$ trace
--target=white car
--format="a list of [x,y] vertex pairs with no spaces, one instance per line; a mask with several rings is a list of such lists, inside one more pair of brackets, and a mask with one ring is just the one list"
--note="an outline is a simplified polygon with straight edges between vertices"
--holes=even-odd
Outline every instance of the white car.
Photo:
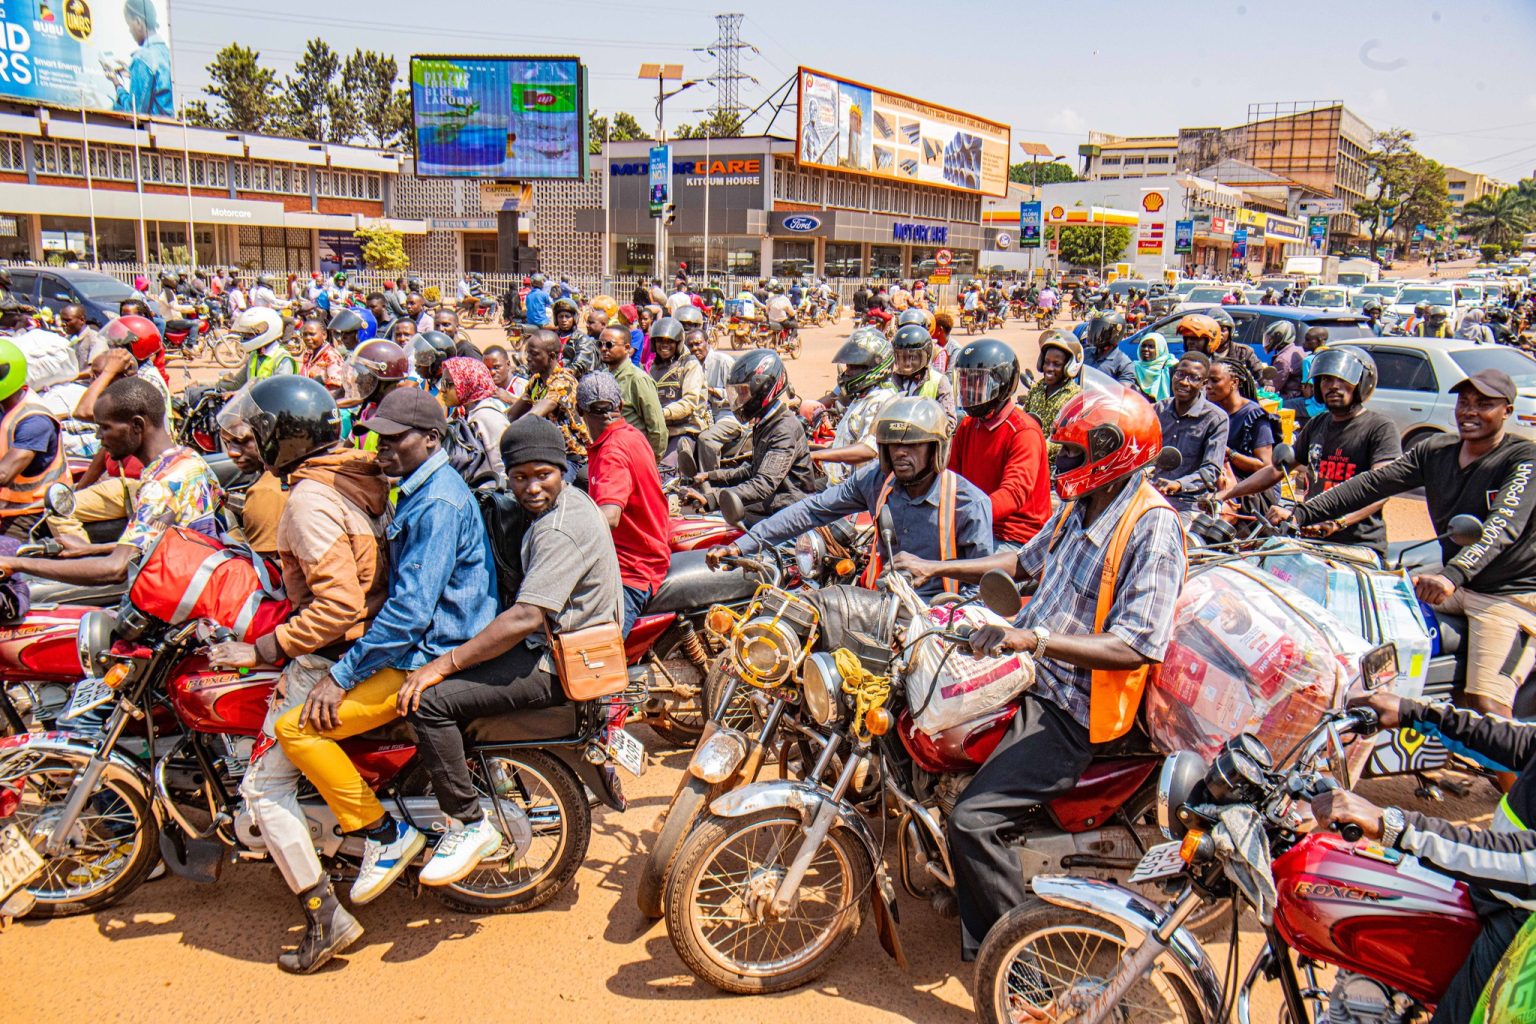
[[1395,303],[1398,295],[1404,286],[1403,281],[1379,281],[1366,284],[1360,288],[1358,294],[1375,297],[1385,308]]
[[1443,306],[1454,314],[1456,303],[1455,292],[1449,284],[1434,284],[1415,282],[1404,285],[1387,311],[1404,320],[1413,316],[1415,306],[1422,302],[1432,306],[1437,305]]
[[1511,433],[1536,441],[1536,360],[1513,348],[1501,345],[1478,345],[1462,339],[1391,337],[1352,339],[1338,343],[1337,347],[1355,347],[1370,353],[1378,370],[1378,386],[1368,406],[1392,419],[1401,433],[1404,449],[1438,432],[1456,433],[1454,414],[1456,398],[1450,389],[1473,373],[1494,368],[1509,374],[1517,386],[1516,408],[1507,426]]
[[1306,289],[1299,298],[1300,307],[1321,309],[1336,312],[1351,312],[1350,300],[1351,290],[1343,286],[1315,285]]

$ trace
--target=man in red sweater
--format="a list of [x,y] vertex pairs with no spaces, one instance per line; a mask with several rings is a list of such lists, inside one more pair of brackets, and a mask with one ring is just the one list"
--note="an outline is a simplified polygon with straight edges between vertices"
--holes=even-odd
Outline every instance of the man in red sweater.
[[617,381],[607,372],[588,372],[577,388],[576,405],[592,440],[588,448],[588,493],[603,513],[612,531],[624,598],[622,632],[625,637],[667,574],[670,562],[670,524],[668,504],[662,490],[656,458],[648,438],[623,418],[622,398]]
[[949,467],[987,493],[991,500],[994,538],[997,547],[1018,548],[1035,535],[1051,515],[1050,477],[1045,436],[1036,420],[1017,407],[1015,397],[1019,380],[1018,358],[1008,345],[988,337],[968,343],[950,362],[956,402],[966,414],[957,427],[950,451]]

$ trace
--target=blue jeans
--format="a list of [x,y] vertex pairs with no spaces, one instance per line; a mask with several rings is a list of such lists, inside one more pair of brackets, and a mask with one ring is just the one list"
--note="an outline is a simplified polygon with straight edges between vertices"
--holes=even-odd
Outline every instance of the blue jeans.
[[645,607],[654,595],[654,589],[644,589],[623,585],[623,609],[622,634],[626,639],[629,635],[634,623],[643,612]]

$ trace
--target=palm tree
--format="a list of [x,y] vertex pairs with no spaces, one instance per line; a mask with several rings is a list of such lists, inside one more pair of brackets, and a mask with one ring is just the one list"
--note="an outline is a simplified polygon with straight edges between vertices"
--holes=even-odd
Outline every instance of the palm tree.
[[1506,242],[1519,239],[1530,227],[1536,216],[1530,201],[1518,188],[1510,188],[1496,195],[1483,197],[1466,204],[1461,213],[1461,224],[1467,232],[1483,242],[1502,245]]

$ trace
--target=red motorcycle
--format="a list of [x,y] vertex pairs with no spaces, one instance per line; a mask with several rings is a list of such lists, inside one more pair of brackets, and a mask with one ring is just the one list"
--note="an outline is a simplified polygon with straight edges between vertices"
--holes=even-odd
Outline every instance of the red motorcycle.
[[[1188,751],[1169,757],[1158,780],[1157,815],[1168,842],[1149,851],[1131,880],[1163,886],[1175,896],[1162,906],[1128,889],[1085,878],[1036,876],[1033,899],[1005,915],[989,933],[978,956],[975,995],[982,1021],[1060,1020],[1083,1024],[1123,1020],[1125,1007],[1134,1006],[1149,1019],[1196,1022],[1221,1020],[1221,1008],[1234,996],[1240,1022],[1247,1023],[1255,983],[1278,979],[1289,1020],[1301,1024],[1387,1024],[1416,1020],[1442,996],[1481,929],[1465,886],[1377,844],[1361,841],[1358,826],[1346,825],[1338,831],[1303,833],[1297,803],[1338,785],[1318,768],[1343,762],[1342,739],[1375,732],[1375,712],[1358,708],[1330,713],[1307,737],[1293,766],[1277,771],[1265,746],[1249,734],[1228,741],[1210,767]],[[1218,970],[1184,924],[1210,902],[1229,898],[1272,914],[1263,949],[1236,993],[1225,992]],[[1330,984],[1318,976],[1324,966],[1336,968]]]
[[[115,617],[103,616],[82,633],[82,660],[92,675],[76,687],[66,719],[104,706],[111,709],[99,734],[31,733],[0,740],[0,783],[25,783],[16,825],[45,862],[41,875],[28,886],[39,917],[90,913],[118,902],[145,880],[157,858],[192,881],[213,882],[231,855],[252,860],[265,856],[264,842],[238,798],[239,786],[252,758],[277,674],[274,670],[228,671],[211,668],[201,651],[229,633],[210,629],[205,620],[174,626],[153,620],[125,601]],[[526,911],[549,901],[571,881],[587,850],[592,822],[586,789],[619,810],[623,799],[600,766],[612,759],[638,773],[644,750],[621,729],[606,730],[606,713],[598,703],[582,703],[476,721],[468,728],[470,760],[483,805],[508,841],[474,873],[455,884],[433,890],[446,904],[468,912]],[[342,747],[386,807],[430,837],[441,836],[445,824],[408,729],[403,723],[344,741]],[[326,803],[310,788],[300,798],[322,858],[350,867],[361,858],[362,841],[342,834]],[[136,733],[150,755],[141,760],[124,752],[125,740]]]

